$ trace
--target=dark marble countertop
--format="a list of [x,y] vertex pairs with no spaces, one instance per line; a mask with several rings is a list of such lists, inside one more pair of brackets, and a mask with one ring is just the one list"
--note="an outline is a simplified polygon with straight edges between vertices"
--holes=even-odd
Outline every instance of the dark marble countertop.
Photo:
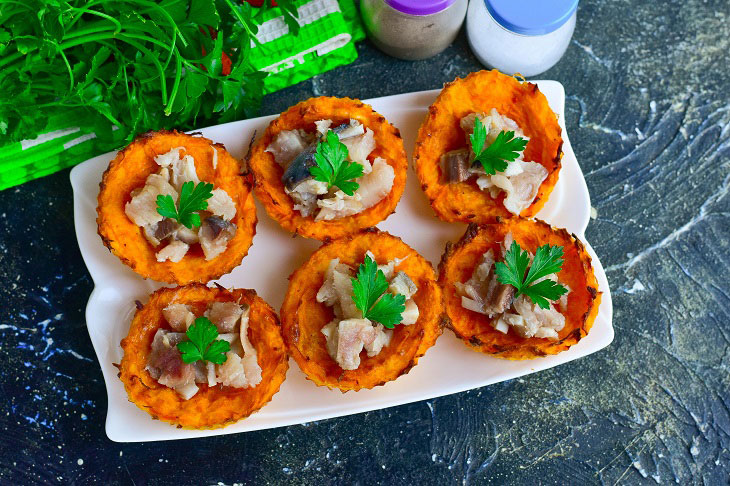
[[[80,255],[73,231],[72,193],[67,171],[0,193],[0,430],[0,483],[205,484],[326,484],[330,483],[407,484],[491,483],[500,484],[594,484],[639,483],[728,484],[730,478],[730,89],[730,4],[727,0],[654,2],[585,0],[580,3],[576,33],[564,59],[540,78],[562,81],[567,94],[566,123],[574,149],[584,171],[597,214],[586,234],[606,267],[613,294],[615,341],[605,350],[557,368],[469,392],[358,415],[278,429],[205,439],[144,444],[121,444],[108,441],[104,431],[107,402],[103,379],[85,327],[84,307],[93,286]],[[387,58],[364,41],[358,61],[265,98],[264,114],[274,114],[302,99],[321,94],[367,98],[440,87],[445,82],[480,68],[463,35],[448,50],[431,60],[409,63]]]

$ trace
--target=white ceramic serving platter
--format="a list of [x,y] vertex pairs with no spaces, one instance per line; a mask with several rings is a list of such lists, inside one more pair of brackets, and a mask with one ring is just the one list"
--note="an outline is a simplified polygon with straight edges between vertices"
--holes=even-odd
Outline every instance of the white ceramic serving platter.
[[[109,405],[105,430],[111,440],[121,442],[153,441],[211,436],[284,426],[358,413],[451,394],[510,379],[545,369],[594,353],[611,343],[614,333],[612,326],[612,302],[604,269],[590,246],[585,244],[592,257],[600,291],[604,293],[595,324],[587,337],[561,354],[528,361],[507,361],[471,351],[448,330],[408,374],[375,389],[347,393],[316,386],[307,379],[292,359],[287,378],[273,400],[260,411],[237,423],[218,430],[183,430],[152,418],[129,401],[113,363],[119,363],[122,357],[120,342],[128,331],[136,300],[146,302],[148,294],[161,285],[141,278],[123,264],[104,247],[97,233],[96,200],[103,171],[115,154],[109,153],[84,162],[73,169],[71,175],[74,197],[75,228],[81,253],[95,284],[86,309],[87,327],[105,378]],[[280,309],[287,287],[287,278],[319,246],[319,242],[300,237],[294,238],[278,226],[257,203],[259,222],[250,252],[241,265],[217,282],[227,287],[252,288],[276,309]],[[538,85],[559,117],[564,139],[564,156],[559,181],[538,217],[558,227],[564,227],[582,239],[589,220],[591,206],[586,184],[566,134],[563,121],[564,91],[560,82],[539,80]],[[395,213],[377,227],[400,237],[437,266],[447,241],[457,241],[465,230],[465,225],[442,223],[434,215],[411,167],[404,194]],[[412,152],[418,128],[439,90],[433,90],[365,100],[401,130],[408,155]],[[205,137],[224,144],[235,157],[243,158],[254,131],[261,133],[274,116],[269,116],[200,129]]]

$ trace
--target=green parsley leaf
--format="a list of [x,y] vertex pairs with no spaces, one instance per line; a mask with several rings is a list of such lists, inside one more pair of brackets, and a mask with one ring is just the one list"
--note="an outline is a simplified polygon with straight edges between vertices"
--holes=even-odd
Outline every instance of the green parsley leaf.
[[317,145],[315,156],[316,166],[310,168],[310,173],[317,181],[326,182],[329,188],[335,186],[351,197],[360,185],[352,180],[363,175],[363,165],[353,162],[347,162],[348,150],[346,146],[340,142],[339,137],[330,129],[326,135],[326,140]]
[[195,321],[188,329],[186,334],[190,341],[183,341],[177,344],[178,349],[182,355],[182,360],[186,363],[192,363],[201,360],[208,361],[219,365],[223,363],[227,360],[226,352],[230,351],[230,344],[224,340],[217,340],[218,334],[218,330],[207,317],[199,317]]
[[164,217],[173,219],[190,229],[201,224],[200,215],[195,211],[205,210],[208,206],[207,199],[212,197],[213,184],[209,183],[201,182],[196,185],[190,180],[182,185],[179,201],[179,209],[176,208],[172,196],[168,195],[158,195],[157,200],[157,212]]
[[358,309],[362,312],[364,318],[380,323],[387,328],[392,328],[402,321],[402,313],[405,309],[405,297],[401,295],[395,295],[387,293],[388,283],[382,271],[377,269],[377,264],[367,255],[362,263],[358,268],[357,277],[351,279],[353,288],[353,301]]
[[550,302],[558,299],[567,292],[566,288],[558,283],[548,279],[534,283],[539,279],[560,271],[563,264],[563,247],[559,246],[543,245],[537,249],[533,262],[528,271],[529,253],[523,250],[514,240],[505,255],[504,262],[497,262],[495,268],[495,273],[499,282],[514,286],[516,290],[515,298],[524,293],[535,304],[544,309],[549,308]]
[[508,162],[513,161],[519,157],[521,152],[525,150],[528,141],[524,138],[516,137],[514,131],[501,131],[496,138],[489,146],[485,148],[487,132],[485,127],[478,117],[475,120],[473,133],[469,136],[475,158],[474,163],[478,162],[482,164],[486,174],[493,175],[499,172],[503,172],[508,166]]

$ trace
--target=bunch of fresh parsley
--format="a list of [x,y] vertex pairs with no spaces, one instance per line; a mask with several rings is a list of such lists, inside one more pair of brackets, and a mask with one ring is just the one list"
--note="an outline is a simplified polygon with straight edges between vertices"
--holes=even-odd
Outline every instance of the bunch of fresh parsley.
[[196,185],[191,180],[182,185],[177,208],[171,195],[158,195],[156,200],[157,204],[157,212],[164,217],[173,219],[190,229],[201,225],[200,215],[197,211],[205,210],[208,206],[207,199],[212,197],[213,184],[209,183],[201,182]]
[[360,185],[352,179],[363,176],[363,167],[361,164],[347,161],[349,153],[346,145],[342,143],[337,135],[330,129],[326,134],[325,140],[318,143],[315,155],[315,161],[317,165],[310,168],[310,172],[314,179],[328,184],[328,189],[335,186],[351,197]]
[[[95,131],[100,148],[113,149],[130,141],[137,133],[165,128],[189,129],[215,121],[219,123],[251,116],[260,108],[265,73],[255,71],[247,60],[257,30],[256,17],[272,6],[269,0],[259,10],[240,0],[23,0],[0,3],[0,136],[5,143],[38,137],[47,128],[49,119],[61,117]],[[286,21],[294,33],[299,26],[293,16],[297,11],[292,0],[278,0]]]
[[565,287],[552,280],[547,279],[536,282],[537,280],[560,271],[564,262],[563,257],[563,247],[559,246],[543,245],[538,247],[531,266],[528,252],[522,249],[514,240],[505,255],[504,262],[496,262],[495,273],[499,282],[514,286],[516,290],[515,298],[524,293],[535,304],[544,309],[550,308],[550,302],[558,299],[568,291]]
[[206,317],[198,317],[192,325],[187,329],[186,334],[189,340],[178,342],[177,347],[181,353],[182,359],[185,363],[192,363],[201,360],[208,361],[220,365],[227,360],[226,352],[230,351],[230,343],[224,340],[218,340],[218,331],[216,326]]
[[351,279],[353,288],[353,301],[358,309],[362,312],[364,318],[380,323],[387,328],[392,328],[402,321],[402,313],[405,309],[405,297],[401,295],[394,295],[387,292],[388,284],[383,272],[377,268],[376,263],[367,255],[362,263],[358,268],[357,277]]
[[485,148],[487,132],[485,127],[479,118],[476,116],[473,133],[470,136],[471,147],[474,154],[474,163],[481,163],[487,175],[493,175],[499,172],[503,172],[508,166],[508,162],[516,160],[525,149],[527,144],[527,139],[516,137],[514,131],[501,131],[493,142]]

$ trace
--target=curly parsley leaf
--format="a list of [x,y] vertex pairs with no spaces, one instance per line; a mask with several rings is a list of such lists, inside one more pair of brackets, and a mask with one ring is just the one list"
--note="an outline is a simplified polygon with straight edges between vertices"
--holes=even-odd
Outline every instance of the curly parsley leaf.
[[158,195],[157,200],[157,212],[164,217],[173,219],[190,229],[201,224],[200,216],[196,211],[205,210],[208,206],[207,199],[212,197],[213,184],[209,183],[201,182],[196,185],[191,180],[182,185],[179,201],[179,210],[175,205],[173,198],[169,195]]
[[199,317],[195,321],[188,329],[186,334],[190,341],[183,341],[177,344],[177,348],[181,352],[182,360],[186,363],[191,363],[201,360],[208,361],[219,365],[223,363],[227,360],[226,352],[230,351],[230,344],[224,340],[217,340],[218,335],[218,331],[215,325],[206,317]]
[[315,158],[316,166],[310,168],[310,173],[317,181],[326,182],[329,188],[335,186],[351,197],[360,185],[352,179],[363,176],[363,167],[361,164],[347,161],[348,153],[348,149],[344,144],[340,142],[339,138],[332,130],[328,130],[325,141],[319,143],[316,149]]
[[559,272],[563,264],[563,247],[559,246],[543,245],[537,249],[532,265],[528,268],[530,261],[528,252],[523,250],[514,240],[505,255],[504,262],[496,262],[495,273],[499,282],[514,286],[516,290],[515,297],[524,294],[535,304],[544,309],[548,309],[551,301],[557,300],[567,292],[566,288],[553,280],[547,279],[537,282],[536,281],[549,275]]
[[479,118],[476,116],[473,133],[470,136],[470,140],[474,157],[474,163],[481,162],[486,174],[493,175],[499,172],[503,172],[508,166],[508,162],[514,161],[519,157],[521,152],[525,150],[528,140],[520,137],[515,137],[514,131],[501,131],[493,142],[485,148],[487,132],[485,127]]
[[358,269],[357,277],[351,279],[353,287],[353,300],[356,306],[362,313],[364,318],[380,323],[387,328],[392,328],[402,321],[402,314],[405,309],[405,297],[401,295],[394,295],[387,292],[388,283],[382,271],[377,269],[377,264],[367,255]]

